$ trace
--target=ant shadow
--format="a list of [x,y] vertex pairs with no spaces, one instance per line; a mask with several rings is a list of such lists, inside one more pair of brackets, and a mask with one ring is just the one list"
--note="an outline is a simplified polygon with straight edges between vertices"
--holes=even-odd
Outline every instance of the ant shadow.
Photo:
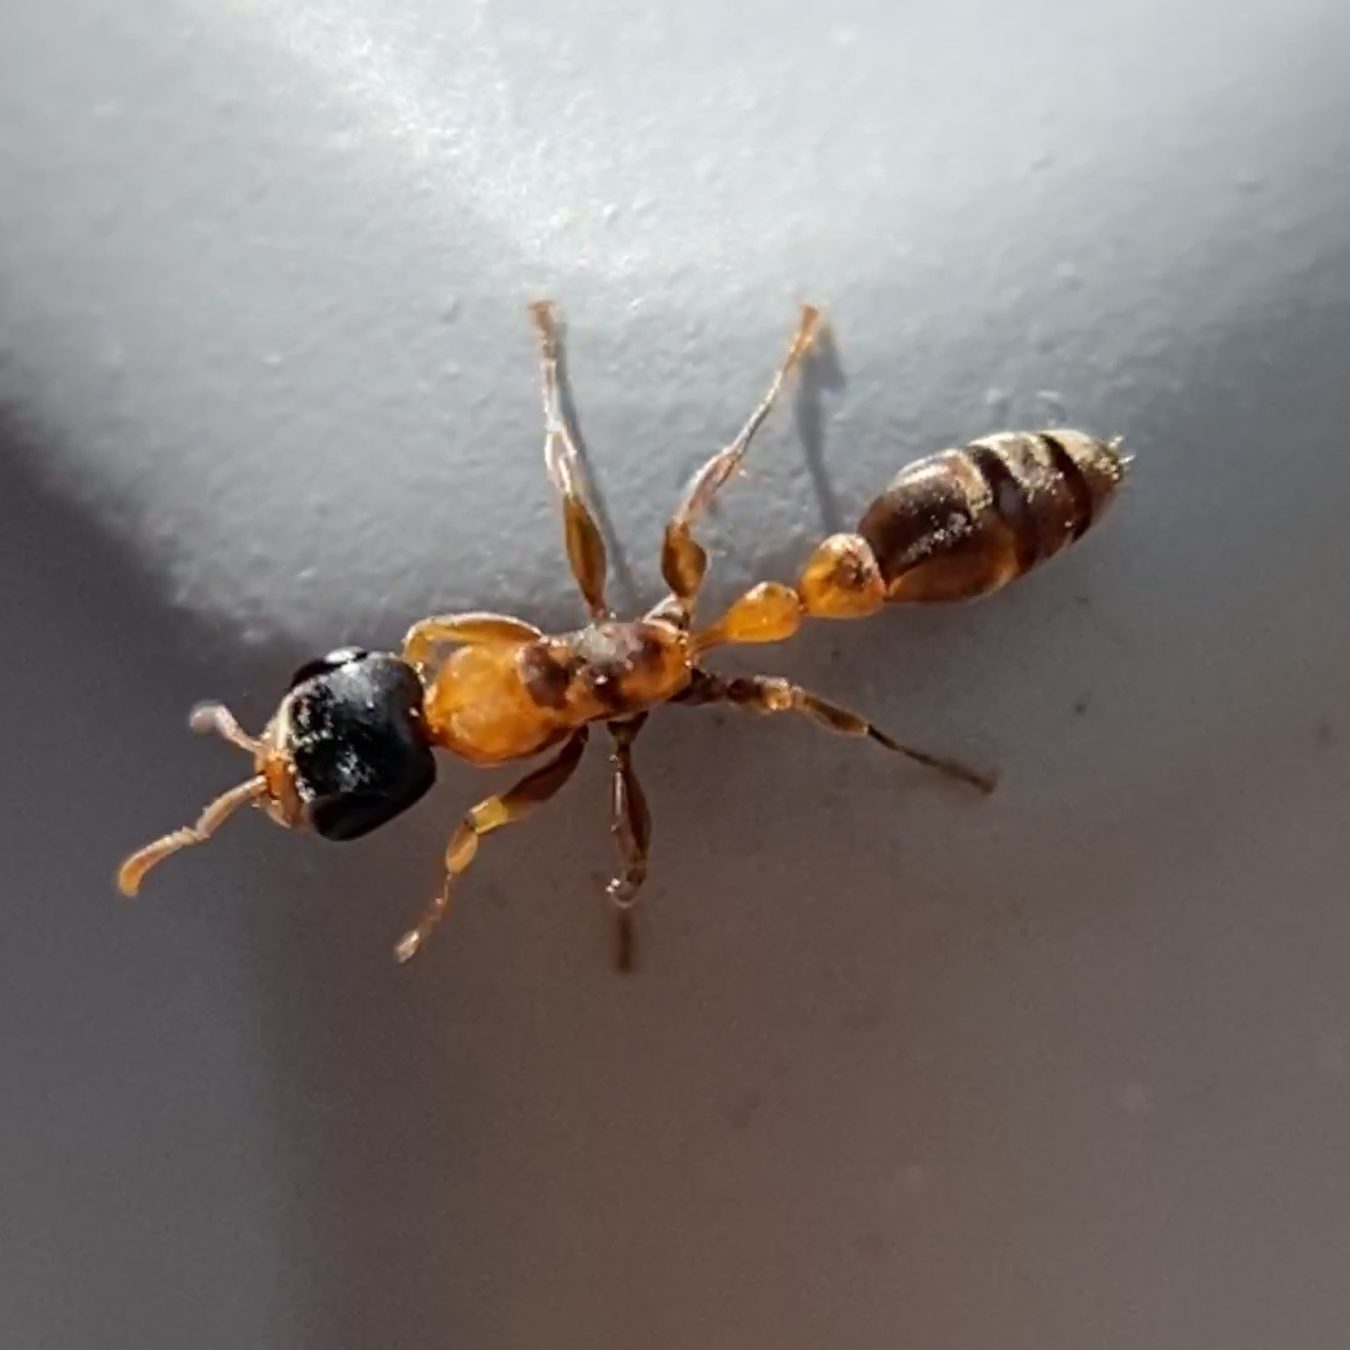
[[842,530],[842,517],[825,458],[825,392],[836,393],[847,386],[833,329],[826,319],[802,362],[794,402],[794,416],[823,531],[827,536]]

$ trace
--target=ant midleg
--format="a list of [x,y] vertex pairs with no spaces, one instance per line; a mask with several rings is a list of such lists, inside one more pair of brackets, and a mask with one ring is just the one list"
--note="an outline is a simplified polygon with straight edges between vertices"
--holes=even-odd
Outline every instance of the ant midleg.
[[556,310],[550,301],[540,301],[529,306],[540,338],[541,389],[546,426],[544,455],[548,475],[563,501],[565,545],[571,568],[593,620],[609,617],[606,596],[607,555],[603,536],[585,499],[581,458],[573,431],[563,407],[560,386],[560,348]]
[[630,973],[634,965],[634,940],[632,912],[638,892],[646,880],[652,828],[650,811],[632,762],[632,744],[647,719],[645,714],[629,720],[611,721],[608,725],[614,745],[611,761],[614,769],[611,788],[612,822],[611,829],[621,854],[622,868],[608,884],[607,893],[615,908],[616,922],[616,964],[621,973]]

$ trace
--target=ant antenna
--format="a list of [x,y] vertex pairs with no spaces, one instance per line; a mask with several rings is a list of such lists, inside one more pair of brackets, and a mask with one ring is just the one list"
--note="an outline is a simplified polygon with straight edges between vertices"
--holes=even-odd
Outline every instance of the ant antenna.
[[233,715],[222,703],[206,702],[195,706],[189,716],[189,727],[195,733],[204,735],[214,734],[247,753],[255,755],[260,751],[260,741],[244,732]]
[[[206,807],[193,825],[170,832],[135,852],[122,863],[117,876],[119,890],[126,896],[136,896],[147,872],[166,858],[186,847],[204,843],[242,805],[255,803],[269,793],[265,775],[259,774],[218,796]],[[220,703],[203,703],[194,708],[189,717],[189,729],[199,734],[214,734],[254,757],[259,753],[261,741],[245,733],[229,710]]]
[[118,871],[118,887],[125,896],[137,895],[145,874],[166,858],[186,847],[207,842],[216,829],[243,804],[255,802],[267,794],[266,778],[260,774],[223,793],[207,806],[193,825],[176,830],[152,842],[127,858]]

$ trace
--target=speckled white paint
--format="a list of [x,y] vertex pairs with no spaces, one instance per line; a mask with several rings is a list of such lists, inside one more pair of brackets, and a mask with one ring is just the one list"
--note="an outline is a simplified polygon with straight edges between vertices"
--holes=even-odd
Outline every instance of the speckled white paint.
[[[1350,1318],[1350,1099],[1338,1049],[1350,1036],[1349,633],[1350,9],[1336,1],[1015,5],[506,3],[18,0],[0,18],[0,378],[11,670],[9,916],[0,967],[13,1124],[3,1129],[17,1239],[0,1260],[0,1321],[26,1345],[575,1346],[1270,1350],[1336,1347]],[[346,853],[247,828],[163,874],[131,915],[103,904],[116,851],[186,814],[237,767],[174,720],[194,696],[223,695],[260,720],[297,655],[355,637],[387,641],[429,609],[507,605],[552,625],[576,613],[545,476],[526,298],[544,292],[565,306],[575,394],[628,605],[656,595],[655,542],[680,480],[749,410],[805,297],[828,307],[840,370],[772,424],[714,526],[718,591],[793,567],[824,528],[847,523],[907,457],[1000,425],[1064,420],[1130,440],[1138,474],[1112,525],[1039,579],[982,607],[823,630],[771,660],[914,737],[1002,768],[1005,792],[978,808],[873,756],[796,731],[671,716],[645,734],[639,757],[658,817],[647,972],[628,986],[606,973],[597,892],[609,865],[599,764],[530,829],[487,850],[443,943],[399,978],[384,953],[431,886],[446,825],[481,784],[464,771],[419,816]]]
[[[33,208],[7,213],[10,371],[72,446],[58,473],[153,556],[182,603],[236,622],[321,640],[363,603],[375,614],[474,601],[485,580],[495,600],[535,592],[553,557],[523,297],[553,292],[572,316],[577,386],[606,503],[645,561],[680,470],[727,433],[759,387],[799,295],[821,298],[835,319],[849,388],[828,407],[849,419],[848,457],[836,469],[853,502],[907,454],[987,425],[986,389],[1011,390],[1006,416],[1036,419],[1038,388],[1063,390],[1069,414],[1138,433],[1137,390],[1205,334],[1248,319],[1267,293],[1341,241],[1350,201],[1335,36],[1350,40],[1350,22],[1325,5],[1270,11],[1205,37],[1158,42],[1161,4],[1089,18],[1055,4],[947,7],[901,25],[881,5],[819,18],[766,5],[661,12],[614,2],[550,16],[496,5],[159,3],[120,13],[82,6],[58,26],[34,8],[7,53],[12,198]],[[777,540],[802,542],[816,523],[796,462],[779,447],[756,468]],[[1254,81],[1250,59],[1266,48],[1281,58]],[[1250,265],[1277,250],[1279,271]]]

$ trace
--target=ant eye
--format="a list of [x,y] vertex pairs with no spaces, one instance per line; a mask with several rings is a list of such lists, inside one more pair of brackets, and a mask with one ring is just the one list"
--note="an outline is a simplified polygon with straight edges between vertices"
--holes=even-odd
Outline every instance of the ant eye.
[[330,673],[349,663],[359,660],[368,655],[365,650],[357,647],[338,648],[321,658],[316,658],[301,665],[292,676],[289,687],[293,689],[306,681],[318,676]]

